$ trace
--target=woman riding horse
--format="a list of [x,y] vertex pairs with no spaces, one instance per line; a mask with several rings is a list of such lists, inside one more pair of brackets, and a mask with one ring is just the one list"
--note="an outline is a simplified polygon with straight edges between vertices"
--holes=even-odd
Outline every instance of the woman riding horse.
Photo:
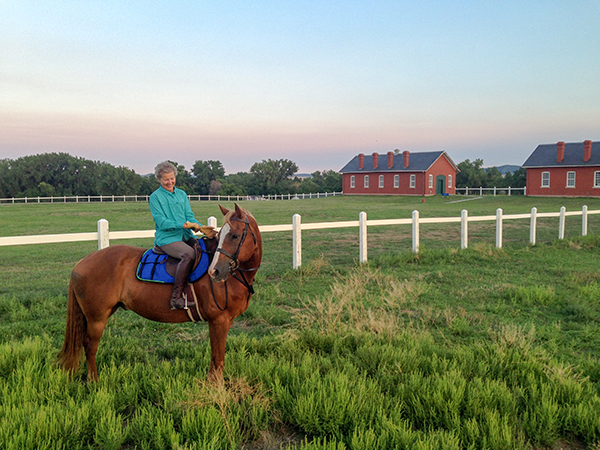
[[122,245],[111,246],[92,253],[77,263],[72,272],[69,284],[69,294],[64,345],[58,358],[63,368],[73,375],[78,369],[82,351],[85,351],[87,363],[87,381],[94,381],[98,379],[96,356],[100,340],[110,317],[119,309],[129,310],[151,320],[162,322],[180,323],[190,321],[207,321],[209,329],[211,359],[208,375],[209,380],[222,383],[227,334],[234,319],[247,310],[254,291],[254,280],[262,258],[262,241],[259,227],[254,217],[246,210],[235,204],[235,209],[230,211],[222,207],[224,222],[216,240],[212,240],[215,254],[206,274],[191,285],[192,296],[196,299],[196,307],[185,311],[181,309],[171,310],[168,303],[172,290],[171,285],[139,281],[136,276],[136,268],[144,253],[144,248]]
[[198,231],[212,238],[216,233],[212,227],[201,225],[195,218],[190,206],[189,200],[185,192],[175,187],[177,169],[171,162],[165,161],[158,164],[155,168],[155,175],[160,184],[159,188],[151,194],[149,201],[150,208],[155,224],[155,237],[154,244],[168,255],[180,260],[175,272],[173,290],[170,305],[171,309],[186,309],[196,304],[182,295],[188,278],[193,268],[196,253],[194,247],[197,241],[191,230]]

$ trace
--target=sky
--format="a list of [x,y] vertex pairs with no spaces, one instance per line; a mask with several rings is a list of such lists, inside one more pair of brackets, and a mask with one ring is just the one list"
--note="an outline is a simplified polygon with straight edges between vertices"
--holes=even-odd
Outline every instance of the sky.
[[57,151],[133,169],[140,174],[150,173],[158,162],[169,159],[190,169],[196,160],[220,160],[227,173],[248,172],[255,161],[287,159],[297,163],[300,173],[340,169],[358,153],[385,153],[396,149],[414,152],[445,150],[455,163],[482,158],[485,166],[523,163],[539,143],[600,141],[600,0],[407,1],[267,0],[242,1],[68,0],[0,0],[0,159]]

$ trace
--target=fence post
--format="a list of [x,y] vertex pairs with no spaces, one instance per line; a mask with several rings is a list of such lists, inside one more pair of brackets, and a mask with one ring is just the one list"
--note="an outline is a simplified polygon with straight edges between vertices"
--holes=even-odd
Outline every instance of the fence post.
[[367,262],[367,213],[363,211],[359,213],[359,262],[363,263]]
[[461,249],[466,249],[468,246],[468,212],[465,208],[461,212]]
[[586,204],[582,208],[582,236],[587,236],[588,232],[588,208]]
[[537,208],[533,207],[531,210],[530,232],[530,241],[531,245],[536,245],[536,239],[537,217]]
[[109,239],[109,222],[105,219],[101,219],[97,221],[98,239],[98,250],[100,250],[109,247],[110,244]]
[[563,205],[560,210],[559,227],[559,239],[564,239],[565,231],[565,215],[566,209]]
[[301,256],[302,258],[301,249],[301,216],[298,214],[294,214],[293,217],[293,269],[298,269],[301,265]]
[[480,188],[480,194],[478,195],[483,196],[483,189],[481,185]]
[[415,209],[412,213],[412,249],[413,253],[419,253],[419,211]]
[[492,195],[496,196],[496,186],[494,186],[493,190],[494,188],[494,194]]
[[217,221],[216,217],[212,216],[210,216],[207,220],[207,224],[212,227],[215,228],[217,227]]
[[509,185],[508,190],[508,196],[511,196],[511,188]]
[[503,210],[499,207],[496,212],[496,248],[502,248],[503,228]]

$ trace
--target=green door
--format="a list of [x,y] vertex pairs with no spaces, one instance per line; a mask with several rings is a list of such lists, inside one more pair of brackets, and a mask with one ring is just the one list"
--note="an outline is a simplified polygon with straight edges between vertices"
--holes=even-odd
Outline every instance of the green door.
[[436,194],[444,194],[445,192],[446,177],[443,175],[438,175],[436,178]]

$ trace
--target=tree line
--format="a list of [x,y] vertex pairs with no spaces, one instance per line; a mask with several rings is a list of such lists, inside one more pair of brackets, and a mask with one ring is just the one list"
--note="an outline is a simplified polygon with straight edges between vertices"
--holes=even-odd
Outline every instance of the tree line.
[[457,165],[460,171],[456,176],[456,188],[470,187],[475,188],[481,187],[486,188],[496,187],[501,188],[513,187],[514,188],[521,188],[526,186],[526,170],[522,167],[515,171],[503,175],[497,167],[483,168],[483,159],[475,159],[473,162],[467,159]]
[[[111,164],[72,156],[66,153],[46,153],[36,155],[0,160],[0,198],[23,197],[122,195],[150,195],[159,185],[153,174],[145,177],[124,166],[115,167]],[[170,161],[178,167],[177,186],[189,194],[198,195],[267,195],[342,191],[342,175],[338,172],[330,170],[312,172],[311,177],[303,178],[296,177],[298,166],[292,161],[285,159],[275,160],[269,159],[254,163],[249,171],[226,175],[222,162],[215,160],[197,160],[189,170],[174,161]],[[496,167],[484,169],[482,158],[472,161],[468,159],[458,164],[459,171],[456,177],[456,187],[523,187],[526,183],[526,174],[523,168],[503,176]]]
[[[143,176],[124,166],[115,167],[111,164],[72,156],[66,153],[45,153],[12,159],[0,159],[0,198],[25,197],[124,195],[150,195],[159,185],[154,175]],[[342,175],[332,170],[313,172],[310,178],[295,177],[299,167],[293,162],[285,159],[275,160],[268,159],[254,164],[248,173],[242,172],[226,175],[221,161],[210,160],[206,161],[198,160],[189,170],[175,161],[171,161],[178,169],[177,186],[189,194],[198,195],[263,195],[320,192],[338,192],[342,190]]]

